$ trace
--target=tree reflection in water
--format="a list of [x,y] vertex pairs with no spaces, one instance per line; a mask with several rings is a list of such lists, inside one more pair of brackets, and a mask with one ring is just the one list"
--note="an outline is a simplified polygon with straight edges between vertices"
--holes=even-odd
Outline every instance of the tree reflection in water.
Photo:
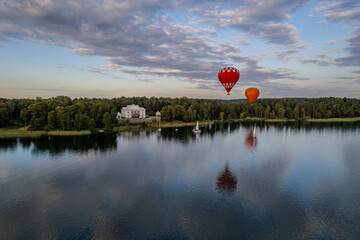
[[236,189],[238,181],[237,180],[236,175],[235,177],[229,169],[228,164],[226,164],[225,168],[222,173],[218,176],[216,184],[216,187],[218,191],[224,194],[229,194],[233,193]]
[[74,152],[82,153],[86,153],[90,151],[97,151],[104,152],[112,150],[116,150],[117,146],[117,133],[97,133],[99,134],[94,134],[82,136],[51,136],[51,138],[44,136],[36,138],[12,139],[0,139],[0,150],[8,150],[15,149],[19,145],[25,149],[30,149],[33,154],[49,153],[52,155],[58,155],[62,154],[67,151]]

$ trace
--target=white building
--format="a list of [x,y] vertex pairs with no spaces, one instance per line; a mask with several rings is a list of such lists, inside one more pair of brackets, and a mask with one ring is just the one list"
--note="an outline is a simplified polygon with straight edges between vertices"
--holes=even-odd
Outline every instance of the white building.
[[119,120],[121,119],[121,114],[122,113],[118,112],[117,113],[116,119]]
[[131,118],[146,118],[146,112],[145,108],[141,107],[138,106],[140,105],[127,105],[127,107],[123,107],[121,111],[121,117],[124,118],[128,119]]

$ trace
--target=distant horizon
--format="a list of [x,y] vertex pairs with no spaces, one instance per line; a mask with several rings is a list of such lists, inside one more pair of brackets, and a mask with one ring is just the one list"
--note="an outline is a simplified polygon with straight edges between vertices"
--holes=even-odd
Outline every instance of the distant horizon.
[[310,98],[330,96],[356,98],[360,97],[360,0],[300,1],[285,0],[203,1],[174,0],[170,1],[156,0],[152,1],[112,0],[89,1],[85,0],[74,1],[36,0],[21,1],[1,0],[0,5],[0,96],[11,98],[22,98],[48,97],[60,93],[73,97],[111,97],[121,95],[157,96],[176,97],[185,95],[190,98],[227,99],[226,92],[217,77],[218,70],[227,66],[236,67],[240,72],[240,79],[231,92],[230,99],[244,95],[245,88],[258,87],[263,98],[299,97]]
[[[13,98],[9,98],[0,96],[0,99],[13,99],[11,100],[20,99],[25,99],[36,100],[36,98],[47,99],[52,99],[58,97],[68,97],[72,100],[79,99],[104,99],[123,98],[121,97],[130,98],[140,98],[144,97],[149,98],[155,97],[156,98],[168,98],[173,99],[178,98],[182,98],[184,97],[188,99],[198,99],[211,100],[232,101],[242,100],[247,101],[247,99],[245,98],[197,98],[184,96],[176,97],[153,96],[127,96],[107,97],[72,97],[65,95],[56,95],[58,96],[46,97],[41,97],[39,96],[35,97]],[[337,98],[360,99],[360,97],[349,97],[343,96],[345,97],[330,96],[326,96],[324,97],[266,97],[262,98],[260,97],[256,100],[267,99],[308,99],[327,98]]]

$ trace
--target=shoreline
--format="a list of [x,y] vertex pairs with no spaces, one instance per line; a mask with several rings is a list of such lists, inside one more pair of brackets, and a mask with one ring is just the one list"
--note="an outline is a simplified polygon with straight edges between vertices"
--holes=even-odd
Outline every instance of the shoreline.
[[[13,127],[11,128],[0,128],[0,139],[11,138],[34,138],[44,136],[75,136],[88,135],[93,134],[88,130],[74,131],[76,130],[68,131],[57,130],[55,131],[28,131],[23,127],[17,128]],[[339,122],[355,122],[360,121],[360,117],[355,117],[353,118],[339,118],[317,119],[304,119],[300,120],[290,119],[275,119],[253,118],[249,118],[229,120],[219,121],[221,120],[203,121],[199,121],[199,124],[203,125],[207,125],[216,123],[247,122],[255,122],[260,121],[269,123],[286,122],[294,122],[298,121],[317,122],[332,123]],[[156,123],[149,123],[144,126],[139,124],[120,126],[114,127],[113,132],[119,132],[135,130],[151,128],[157,128],[159,123],[155,122]],[[162,122],[160,126],[162,128],[176,127],[195,126],[196,122],[188,122],[175,121],[171,122]]]
[[74,136],[87,135],[91,134],[91,131],[87,130],[75,131],[64,131],[60,130],[50,131],[29,131],[27,130],[23,127],[19,128],[1,128],[0,131],[0,139],[11,138],[35,138],[45,136]]

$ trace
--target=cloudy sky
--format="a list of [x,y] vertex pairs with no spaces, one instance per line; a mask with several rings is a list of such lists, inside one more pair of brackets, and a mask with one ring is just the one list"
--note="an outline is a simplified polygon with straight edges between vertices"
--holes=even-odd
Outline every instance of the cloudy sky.
[[230,66],[239,68],[241,76],[231,93],[231,98],[244,98],[244,90],[248,87],[259,87],[262,97],[316,97],[321,96],[360,97],[360,0],[326,1],[262,0],[223,1],[199,0],[122,0],[0,0],[0,96],[11,98],[66,95],[73,97],[163,96],[170,97],[227,98],[226,92],[218,81],[217,73],[220,68]]

